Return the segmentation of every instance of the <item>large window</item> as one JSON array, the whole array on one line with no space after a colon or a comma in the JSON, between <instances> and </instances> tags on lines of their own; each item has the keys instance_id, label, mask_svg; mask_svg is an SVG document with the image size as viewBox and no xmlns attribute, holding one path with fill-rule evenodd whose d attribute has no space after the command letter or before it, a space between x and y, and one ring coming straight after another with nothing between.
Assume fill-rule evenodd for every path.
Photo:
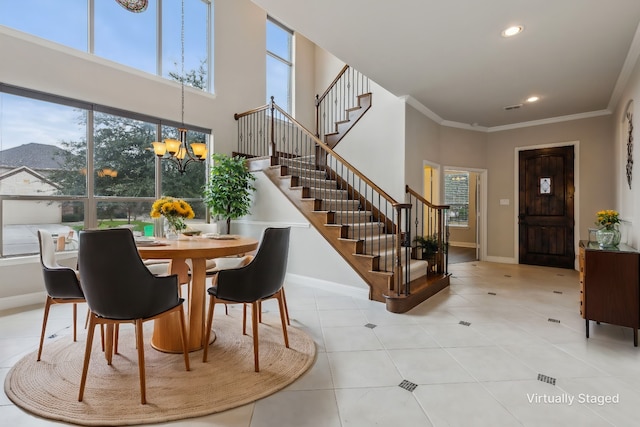
<instances>
[{"instance_id":1,"label":"large window","mask_svg":"<svg viewBox=\"0 0 640 427\"><path fill-rule=\"evenodd\" d=\"M449 215L449 226L468 226L469 212L469 173L464 171L459 171L447 170L445 173L445 204L450 206Z\"/></svg>"},{"instance_id":2,"label":"large window","mask_svg":"<svg viewBox=\"0 0 640 427\"><path fill-rule=\"evenodd\" d=\"M292 114L292 70L293 66L292 55L292 46L293 36L292 31L286 28L276 21L269 17L267 21L266 30L267 53L266 60L266 72L267 102L269 102L272 95L276 103L288 113Z\"/></svg>"},{"instance_id":3,"label":"large window","mask_svg":"<svg viewBox=\"0 0 640 427\"><path fill-rule=\"evenodd\" d=\"M37 230L43 228L69 241L62 246L70 250L77 249L76 231L88 227L110 227L127 224L142 233L153 222L149 216L150 208L155 198L165 195L183 198L190 202L198 219L205 220L206 211L202 199L202 190L206 177L206 162L190 164L185 174L180 174L172 162L157 160L150 149L152 141L178 136L177 124L151 117L0 84L0 256L11 256L38 253ZM190 127L186 140L209 143L210 130Z\"/></svg>"},{"instance_id":4,"label":"large window","mask_svg":"<svg viewBox=\"0 0 640 427\"><path fill-rule=\"evenodd\" d=\"M184 75L182 71L182 61L181 0L149 0L147 9L141 13L133 13L126 10L114 0L0 0L0 24L64 45L100 56L125 65L174 80L184 79L186 84L205 90L213 87L210 73L212 9L210 0L184 0L185 32Z\"/></svg>"}]
</instances>

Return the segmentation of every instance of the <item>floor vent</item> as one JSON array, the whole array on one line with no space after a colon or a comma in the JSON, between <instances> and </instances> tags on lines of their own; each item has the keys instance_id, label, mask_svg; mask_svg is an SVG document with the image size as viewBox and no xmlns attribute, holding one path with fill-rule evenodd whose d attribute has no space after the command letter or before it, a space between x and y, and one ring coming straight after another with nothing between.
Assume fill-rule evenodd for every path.
<instances>
[{"instance_id":1,"label":"floor vent","mask_svg":"<svg viewBox=\"0 0 640 427\"><path fill-rule=\"evenodd\" d=\"M366 327L372 329L376 327L377 325L369 323L368 323L364 325Z\"/></svg>"},{"instance_id":2,"label":"floor vent","mask_svg":"<svg viewBox=\"0 0 640 427\"><path fill-rule=\"evenodd\" d=\"M488 295L495 295L493 296L498 295L494 292L488 292Z\"/></svg>"},{"instance_id":3,"label":"floor vent","mask_svg":"<svg viewBox=\"0 0 640 427\"><path fill-rule=\"evenodd\" d=\"M509 275L505 274L504 277L511 277L513 276Z\"/></svg>"},{"instance_id":4,"label":"floor vent","mask_svg":"<svg viewBox=\"0 0 640 427\"><path fill-rule=\"evenodd\" d=\"M554 323L561 323L561 321L557 319L549 318L548 321Z\"/></svg>"},{"instance_id":5,"label":"floor vent","mask_svg":"<svg viewBox=\"0 0 640 427\"><path fill-rule=\"evenodd\" d=\"M552 377L547 376L542 374L538 374L538 378L537 376L538 381L539 381L547 383L554 385L556 385L556 379Z\"/></svg>"},{"instance_id":6,"label":"floor vent","mask_svg":"<svg viewBox=\"0 0 640 427\"><path fill-rule=\"evenodd\" d=\"M561 291L553 291L553 293L559 294L563 294L563 292Z\"/></svg>"},{"instance_id":7,"label":"floor vent","mask_svg":"<svg viewBox=\"0 0 640 427\"><path fill-rule=\"evenodd\" d=\"M469 322L464 321L460 321L459 324L462 325L466 326L470 326L471 323Z\"/></svg>"},{"instance_id":8,"label":"floor vent","mask_svg":"<svg viewBox=\"0 0 640 427\"><path fill-rule=\"evenodd\" d=\"M399 387L411 392L415 390L416 389L418 385L409 381L405 380L403 380L399 385Z\"/></svg>"}]
</instances>

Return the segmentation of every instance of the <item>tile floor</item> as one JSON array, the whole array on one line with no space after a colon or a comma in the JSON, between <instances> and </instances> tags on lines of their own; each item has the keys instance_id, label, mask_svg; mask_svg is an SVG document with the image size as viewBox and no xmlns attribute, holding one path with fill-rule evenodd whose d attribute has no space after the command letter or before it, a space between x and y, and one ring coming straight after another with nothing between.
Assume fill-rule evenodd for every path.
<instances>
[{"instance_id":1,"label":"tile floor","mask_svg":"<svg viewBox=\"0 0 640 427\"><path fill-rule=\"evenodd\" d=\"M309 287L286 285L292 325L310 332L317 344L318 352L316 363L304 376L284 390L252 404L219 414L164 424L170 426L302 427L415 426L636 426L640 417L640 348L633 348L631 329L592 323L590 340L585 338L584 323L578 312L578 274L571 270L477 262L451 265L452 286L406 314L399 315L386 312L382 304ZM33 308L0 315L0 375L2 379L18 359L37 348L42 308ZM3 393L0 397L0 424L10 426L48 426L63 424L34 417L16 408ZM57 331L59 337L70 333L70 310L63 305L52 309L49 331ZM413 392L398 386L406 380Z\"/></svg>"}]
</instances>

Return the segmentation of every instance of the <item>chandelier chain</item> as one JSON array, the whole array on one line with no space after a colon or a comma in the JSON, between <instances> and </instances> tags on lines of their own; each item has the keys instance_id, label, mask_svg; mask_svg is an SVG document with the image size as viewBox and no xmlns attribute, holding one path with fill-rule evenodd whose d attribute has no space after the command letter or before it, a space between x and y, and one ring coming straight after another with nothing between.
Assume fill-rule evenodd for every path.
<instances>
[{"instance_id":1,"label":"chandelier chain","mask_svg":"<svg viewBox=\"0 0 640 427\"><path fill-rule=\"evenodd\" d=\"M185 88L184 90L185 82L184 68L185 58L185 47L184 49L185 41L185 21L184 0L182 0L181 5L181 122L184 128L184 116L185 94Z\"/></svg>"}]
</instances>

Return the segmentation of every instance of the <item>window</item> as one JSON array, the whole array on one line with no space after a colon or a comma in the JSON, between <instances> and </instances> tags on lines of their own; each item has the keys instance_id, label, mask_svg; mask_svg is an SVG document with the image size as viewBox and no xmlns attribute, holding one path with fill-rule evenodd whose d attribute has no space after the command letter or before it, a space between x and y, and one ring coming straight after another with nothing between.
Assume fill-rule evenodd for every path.
<instances>
[{"instance_id":1,"label":"window","mask_svg":"<svg viewBox=\"0 0 640 427\"><path fill-rule=\"evenodd\" d=\"M191 164L184 175L180 174L171 162L157 160L150 149L152 141L178 136L177 123L165 123L156 118L6 85L0 83L0 256L12 256L38 253L37 228L44 228L60 236L69 236L69 232L88 227L110 227L125 224L134 225L134 231L144 232L144 226L154 224L149 215L151 205L156 198L165 195L180 197L190 202L196 214L196 219L205 220L206 210L202 200L202 188L205 182L206 163ZM191 129L187 133L187 140L209 143L210 129ZM69 250L77 249L77 242L70 238L65 248Z\"/></svg>"},{"instance_id":2,"label":"window","mask_svg":"<svg viewBox=\"0 0 640 427\"><path fill-rule=\"evenodd\" d=\"M292 47L293 35L292 31L286 28L272 18L268 17L266 28L266 43L267 47L266 64L266 73L267 101L269 103L272 95L275 101L279 106L290 114L292 113Z\"/></svg>"},{"instance_id":3,"label":"window","mask_svg":"<svg viewBox=\"0 0 640 427\"><path fill-rule=\"evenodd\" d=\"M182 78L181 31L181 2L176 0L149 0L147 9L141 13L131 13L112 0L65 0L63 7L57 1L35 0L0 0L0 24L73 48L97 55L130 67L178 81ZM211 88L210 64L212 8L210 0L184 0L185 30L184 80L186 84L205 90ZM93 22L88 17L89 4L93 9ZM157 13L160 5L162 14Z\"/></svg>"},{"instance_id":4,"label":"window","mask_svg":"<svg viewBox=\"0 0 640 427\"><path fill-rule=\"evenodd\" d=\"M83 51L88 51L88 0L66 0L63 7L56 1L30 0L0 0L0 25L12 28L61 44Z\"/></svg>"},{"instance_id":5,"label":"window","mask_svg":"<svg viewBox=\"0 0 640 427\"><path fill-rule=\"evenodd\" d=\"M469 204L469 172L447 170L445 173L445 204L450 206L449 215L449 226L468 226Z\"/></svg>"}]
</instances>

